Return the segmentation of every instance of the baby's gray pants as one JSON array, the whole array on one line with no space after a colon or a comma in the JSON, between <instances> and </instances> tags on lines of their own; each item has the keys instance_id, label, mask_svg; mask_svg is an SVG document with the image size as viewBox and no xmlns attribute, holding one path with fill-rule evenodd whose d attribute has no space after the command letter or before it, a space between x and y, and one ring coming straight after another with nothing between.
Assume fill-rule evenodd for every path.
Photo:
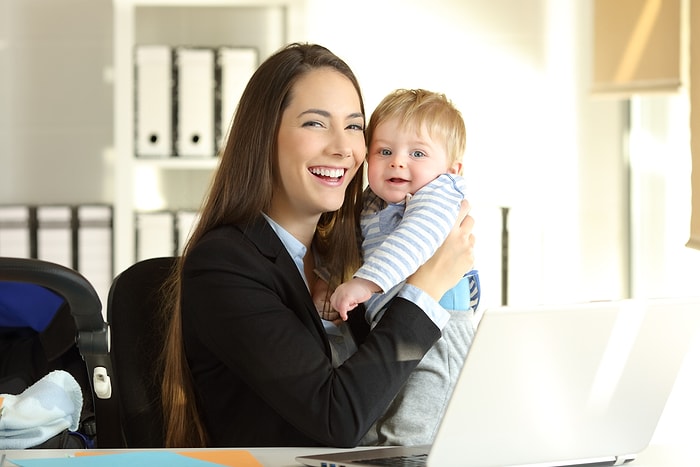
<instances>
[{"instance_id":1,"label":"baby's gray pants","mask_svg":"<svg viewBox=\"0 0 700 467\"><path fill-rule=\"evenodd\" d=\"M424 357L408 379L405 385L392 402L385 413L373 425L360 443L362 445L415 445L432 443L461 369L463 363L474 337L476 326L476 319L472 310L450 311L451 317L444 329L441 337Z\"/></svg>"}]
</instances>

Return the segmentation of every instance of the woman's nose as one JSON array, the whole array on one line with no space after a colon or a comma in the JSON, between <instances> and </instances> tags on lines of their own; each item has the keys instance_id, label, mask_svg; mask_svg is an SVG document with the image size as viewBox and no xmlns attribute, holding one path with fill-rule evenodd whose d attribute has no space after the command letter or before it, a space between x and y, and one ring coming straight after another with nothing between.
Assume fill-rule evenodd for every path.
<instances>
[{"instance_id":1,"label":"woman's nose","mask_svg":"<svg viewBox=\"0 0 700 467\"><path fill-rule=\"evenodd\" d=\"M352 157L353 153L353 148L350 142L346 136L340 134L335 140L333 144L334 149L332 150L333 154L339 156L342 158Z\"/></svg>"}]
</instances>

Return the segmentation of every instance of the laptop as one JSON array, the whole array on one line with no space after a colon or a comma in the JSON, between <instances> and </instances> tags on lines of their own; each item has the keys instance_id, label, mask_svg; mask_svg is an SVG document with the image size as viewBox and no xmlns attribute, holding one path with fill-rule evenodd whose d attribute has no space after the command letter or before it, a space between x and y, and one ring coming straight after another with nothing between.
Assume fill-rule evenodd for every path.
<instances>
[{"instance_id":1,"label":"laptop","mask_svg":"<svg viewBox=\"0 0 700 467\"><path fill-rule=\"evenodd\" d=\"M308 466L327 467L397 465L413 465L406 463L389 464L384 458L399 456L420 457L428 467L506 466L621 465L632 461L650 442L687 351L694 340L700 339L700 298L628 300L584 303L564 306L504 307L486 310L483 316L432 446L385 447L298 456L295 461Z\"/></svg>"}]
</instances>

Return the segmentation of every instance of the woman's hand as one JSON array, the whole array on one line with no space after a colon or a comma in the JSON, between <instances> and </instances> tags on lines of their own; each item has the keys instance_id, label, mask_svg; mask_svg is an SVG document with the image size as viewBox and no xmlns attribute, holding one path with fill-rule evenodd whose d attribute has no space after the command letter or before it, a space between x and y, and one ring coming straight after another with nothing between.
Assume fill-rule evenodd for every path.
<instances>
[{"instance_id":1,"label":"woman's hand","mask_svg":"<svg viewBox=\"0 0 700 467\"><path fill-rule=\"evenodd\" d=\"M472 233L474 220L469 214L470 207L468 201L464 200L454 227L444 242L431 258L416 271L413 275L408 278L407 283L414 285L427 293L437 301L462 278L464 274L473 268L474 262L474 249L475 239Z\"/></svg>"},{"instance_id":2,"label":"woman's hand","mask_svg":"<svg viewBox=\"0 0 700 467\"><path fill-rule=\"evenodd\" d=\"M312 287L311 293L313 302L321 319L333 322L337 327L343 320L340 314L332 308L329 296L328 283L320 277L317 277Z\"/></svg>"}]
</instances>

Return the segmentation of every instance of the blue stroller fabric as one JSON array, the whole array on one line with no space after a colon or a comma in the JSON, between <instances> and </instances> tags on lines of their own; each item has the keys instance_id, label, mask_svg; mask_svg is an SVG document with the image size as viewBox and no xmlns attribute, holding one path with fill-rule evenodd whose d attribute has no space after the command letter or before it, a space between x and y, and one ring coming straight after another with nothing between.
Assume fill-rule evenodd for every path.
<instances>
[{"instance_id":1,"label":"blue stroller fabric","mask_svg":"<svg viewBox=\"0 0 700 467\"><path fill-rule=\"evenodd\" d=\"M52 320L58 310L63 304L65 300L60 296L46 288L36 284L16 282L0 282L0 328L20 328L27 327L39 332L43 332Z\"/></svg>"}]
</instances>

